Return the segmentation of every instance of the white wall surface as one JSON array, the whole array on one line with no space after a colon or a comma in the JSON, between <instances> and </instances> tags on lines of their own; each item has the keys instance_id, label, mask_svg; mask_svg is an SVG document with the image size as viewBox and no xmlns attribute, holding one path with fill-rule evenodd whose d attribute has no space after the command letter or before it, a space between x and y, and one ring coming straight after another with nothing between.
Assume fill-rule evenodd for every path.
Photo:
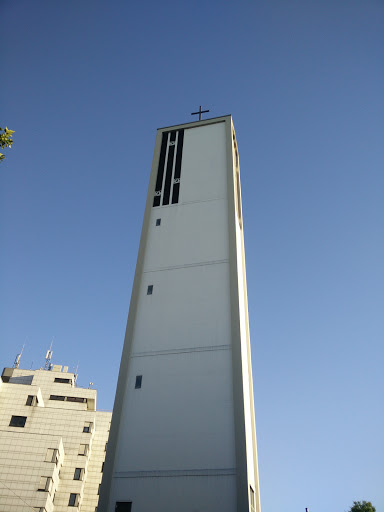
<instances>
[{"instance_id":1,"label":"white wall surface","mask_svg":"<svg viewBox=\"0 0 384 512\"><path fill-rule=\"evenodd\" d=\"M173 205L166 207L152 208L145 259L145 271L158 269L166 267L200 263L220 260L228 258L227 209L227 204L225 200L221 199L183 205ZM156 219L161 219L161 225L156 227Z\"/></svg>"},{"instance_id":2,"label":"white wall surface","mask_svg":"<svg viewBox=\"0 0 384 512\"><path fill-rule=\"evenodd\" d=\"M215 198L227 198L226 165L226 155L225 122L185 130L184 135L184 144L181 177L180 196L183 204L193 201L200 201L211 200Z\"/></svg>"},{"instance_id":3,"label":"white wall surface","mask_svg":"<svg viewBox=\"0 0 384 512\"><path fill-rule=\"evenodd\" d=\"M115 501L134 501L133 512L143 512L148 510L234 512L236 508L235 453L229 264L227 175L225 122L185 130L180 183L180 203L152 208L148 232L129 362L114 469L114 479L108 512L113 512ZM134 389L137 375L142 375L142 389ZM153 285L153 294L147 295L148 285ZM156 219L161 219L161 225L156 227ZM203 477L199 472L211 471Z\"/></svg>"},{"instance_id":4,"label":"white wall surface","mask_svg":"<svg viewBox=\"0 0 384 512\"><path fill-rule=\"evenodd\" d=\"M218 264L202 265L171 270L145 273L143 277L136 320L133 347L133 354L151 351L192 348L201 346L230 345L230 312L228 262ZM153 295L147 295L147 285L153 285Z\"/></svg>"},{"instance_id":5,"label":"white wall surface","mask_svg":"<svg viewBox=\"0 0 384 512\"><path fill-rule=\"evenodd\" d=\"M227 512L234 512L236 508L236 488L235 475L227 476L201 476L140 478L128 479L117 478L114 483L113 493L117 500L127 500L133 501L132 512L147 512L153 510L164 512L210 512L214 511Z\"/></svg>"},{"instance_id":6,"label":"white wall surface","mask_svg":"<svg viewBox=\"0 0 384 512\"><path fill-rule=\"evenodd\" d=\"M115 468L115 472L158 470L222 469L235 467L233 409L231 380L227 377L231 374L231 351L228 349L203 352L190 352L186 354L133 358L130 377L128 381L127 400L123 418L126 429L121 433L117 462ZM135 374L143 374L142 389L135 389Z\"/></svg>"},{"instance_id":7,"label":"white wall surface","mask_svg":"<svg viewBox=\"0 0 384 512\"><path fill-rule=\"evenodd\" d=\"M243 384L244 400L245 407L244 408L247 459L249 483L255 491L256 485L254 478L255 470L254 463L253 450L252 425L251 410L249 406L251 403L250 391L251 381L251 376L249 375L248 360L251 356L249 350L247 335L246 304L245 300L246 294L246 285L242 262L243 258L242 249L242 231L237 223L236 230L238 266L238 277L240 312L241 349L242 355Z\"/></svg>"}]
</instances>

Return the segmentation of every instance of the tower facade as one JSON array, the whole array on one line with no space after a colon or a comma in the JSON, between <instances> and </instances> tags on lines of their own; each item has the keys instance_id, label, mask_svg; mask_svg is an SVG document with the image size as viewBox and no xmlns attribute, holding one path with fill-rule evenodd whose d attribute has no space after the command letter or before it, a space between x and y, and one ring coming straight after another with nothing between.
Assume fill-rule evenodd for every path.
<instances>
[{"instance_id":1,"label":"tower facade","mask_svg":"<svg viewBox=\"0 0 384 512\"><path fill-rule=\"evenodd\" d=\"M238 150L231 115L160 129L157 133L155 148L116 396L99 505L99 512L146 512L150 510L173 512L238 512L260 510L245 267Z\"/></svg>"}]
</instances>

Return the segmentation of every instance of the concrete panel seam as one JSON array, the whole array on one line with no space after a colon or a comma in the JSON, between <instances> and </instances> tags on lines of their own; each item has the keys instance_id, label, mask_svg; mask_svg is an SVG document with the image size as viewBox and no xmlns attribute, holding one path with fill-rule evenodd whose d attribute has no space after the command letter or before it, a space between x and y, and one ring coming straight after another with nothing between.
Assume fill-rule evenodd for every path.
<instances>
[{"instance_id":1,"label":"concrete panel seam","mask_svg":"<svg viewBox=\"0 0 384 512\"><path fill-rule=\"evenodd\" d=\"M230 345L211 345L213 346L201 347L197 347L178 349L171 349L167 350L153 351L140 352L131 355L131 358L138 357L144 357L162 355L173 355L189 353L201 352L214 351L225 350L229 350L233 347Z\"/></svg>"},{"instance_id":2,"label":"concrete panel seam","mask_svg":"<svg viewBox=\"0 0 384 512\"><path fill-rule=\"evenodd\" d=\"M146 478L169 477L198 476L228 476L236 474L236 468L217 468L215 469L206 469L184 470L168 470L146 471L139 471L117 472L114 475L115 478Z\"/></svg>"},{"instance_id":3,"label":"concrete panel seam","mask_svg":"<svg viewBox=\"0 0 384 512\"><path fill-rule=\"evenodd\" d=\"M213 197L213 198L198 200L186 201L182 201L184 202L179 205L182 206L192 204L197 204L209 202L220 201L226 201L226 197Z\"/></svg>"},{"instance_id":4,"label":"concrete panel seam","mask_svg":"<svg viewBox=\"0 0 384 512\"><path fill-rule=\"evenodd\" d=\"M229 263L229 259L221 259L223 260L208 261L204 262L179 265L166 267L162 267L143 271L144 274L154 272L165 271L181 269L186 268L190 268L194 267L212 265Z\"/></svg>"}]
</instances>

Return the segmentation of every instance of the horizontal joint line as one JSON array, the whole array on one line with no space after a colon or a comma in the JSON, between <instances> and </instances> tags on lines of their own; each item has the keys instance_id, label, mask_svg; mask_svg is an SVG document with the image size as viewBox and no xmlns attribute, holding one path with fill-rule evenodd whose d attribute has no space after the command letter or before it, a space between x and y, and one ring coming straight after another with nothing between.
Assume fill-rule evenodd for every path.
<instances>
[{"instance_id":1,"label":"horizontal joint line","mask_svg":"<svg viewBox=\"0 0 384 512\"><path fill-rule=\"evenodd\" d=\"M138 357L144 357L160 355L168 355L188 353L201 352L210 351L225 350L229 350L231 347L231 345L218 345L216 346L198 347L194 347L182 349L175 349L163 350L143 352L139 352L131 356L131 358Z\"/></svg>"},{"instance_id":2,"label":"horizontal joint line","mask_svg":"<svg viewBox=\"0 0 384 512\"><path fill-rule=\"evenodd\" d=\"M203 476L230 476L236 474L236 468L227 468L223 469L207 469L185 470L168 470L146 471L138 471L116 472L114 475L115 478L148 478L171 477L188 477L192 476L196 477Z\"/></svg>"},{"instance_id":3,"label":"horizontal joint line","mask_svg":"<svg viewBox=\"0 0 384 512\"><path fill-rule=\"evenodd\" d=\"M204 266L222 264L229 263L229 259L224 259L222 260L210 261L198 263L190 264L178 265L167 267L161 267L156 269L146 270L142 273L149 273L153 272L166 271L170 270L188 268L193 267Z\"/></svg>"},{"instance_id":4,"label":"horizontal joint line","mask_svg":"<svg viewBox=\"0 0 384 512\"><path fill-rule=\"evenodd\" d=\"M208 202L225 200L228 198L224 197L217 197L215 198L205 199L201 200L187 201L183 201L183 203L179 203L182 205L195 204Z\"/></svg>"}]
</instances>

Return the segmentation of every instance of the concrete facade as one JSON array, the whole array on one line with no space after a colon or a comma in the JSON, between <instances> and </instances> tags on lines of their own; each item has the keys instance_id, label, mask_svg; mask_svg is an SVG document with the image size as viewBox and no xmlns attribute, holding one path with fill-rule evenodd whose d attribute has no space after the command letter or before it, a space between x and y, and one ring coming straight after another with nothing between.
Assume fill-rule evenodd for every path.
<instances>
[{"instance_id":1,"label":"concrete facade","mask_svg":"<svg viewBox=\"0 0 384 512\"><path fill-rule=\"evenodd\" d=\"M201 512L260 511L247 303L238 155L236 139L231 116L227 116L158 130L118 384L99 507L101 512L145 512L149 510Z\"/></svg>"},{"instance_id":2,"label":"concrete facade","mask_svg":"<svg viewBox=\"0 0 384 512\"><path fill-rule=\"evenodd\" d=\"M96 411L96 390L75 387L75 374L61 371L61 366L54 366L52 370L25 370L13 368L4 368L0 382L0 512L66 512L78 510L80 512L96 512L99 496L99 486L101 481L111 418L111 412Z\"/></svg>"}]
</instances>

